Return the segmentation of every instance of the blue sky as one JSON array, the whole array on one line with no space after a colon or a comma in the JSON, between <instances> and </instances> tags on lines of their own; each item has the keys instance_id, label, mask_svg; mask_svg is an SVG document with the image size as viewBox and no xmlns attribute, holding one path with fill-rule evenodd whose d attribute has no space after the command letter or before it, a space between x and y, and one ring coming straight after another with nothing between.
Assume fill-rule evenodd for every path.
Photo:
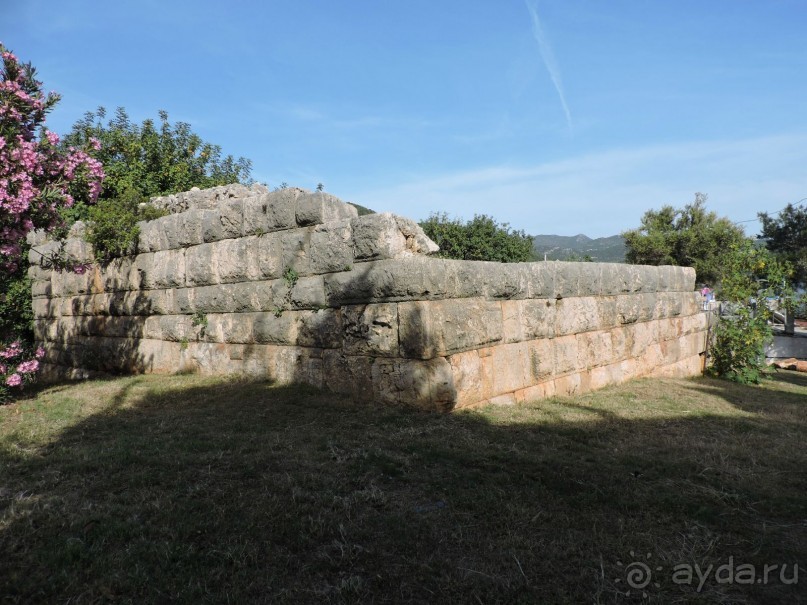
<instances>
[{"instance_id":1,"label":"blue sky","mask_svg":"<svg viewBox=\"0 0 807 605\"><path fill-rule=\"evenodd\" d=\"M756 218L757 211L776 211L807 196L807 3L802 0L731 1L471 0L457 1L309 0L253 2L161 1L0 0L0 40L37 68L46 89L61 92L63 100L47 121L50 128L63 134L89 109L124 106L138 122L164 108L172 121L187 121L202 138L253 161L253 178L274 187L283 182L312 189L320 182L342 199L422 220L435 210L466 218L482 212L530 233L610 235L638 225L642 212L668 203L681 207L699 191L709 194L709 208L738 222ZM755 234L758 223L748 222L747 231Z\"/></svg>"}]
</instances>

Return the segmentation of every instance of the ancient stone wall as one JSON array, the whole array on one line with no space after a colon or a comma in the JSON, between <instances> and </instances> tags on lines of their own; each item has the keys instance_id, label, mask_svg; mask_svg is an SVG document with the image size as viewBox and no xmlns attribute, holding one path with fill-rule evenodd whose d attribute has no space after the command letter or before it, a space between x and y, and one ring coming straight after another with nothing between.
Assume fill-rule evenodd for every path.
<instances>
[{"instance_id":1,"label":"ancient stone wall","mask_svg":"<svg viewBox=\"0 0 807 605\"><path fill-rule=\"evenodd\" d=\"M446 260L427 256L437 248L413 221L389 214L358 216L354 208L327 194L288 189L272 192L260 187L228 186L154 200L173 214L143 224L137 254L78 274L49 269L45 261L60 245L34 236L30 260L37 338L48 343L47 371L55 375L85 376L94 371L235 374L267 377L280 383L307 383L359 398L445 410L488 402L511 403L585 391L647 375L684 376L701 372L707 319L698 309L693 269L590 263L541 262L512 264ZM65 251L78 260L90 260L92 250L80 237L80 226L66 242Z\"/></svg>"}]
</instances>

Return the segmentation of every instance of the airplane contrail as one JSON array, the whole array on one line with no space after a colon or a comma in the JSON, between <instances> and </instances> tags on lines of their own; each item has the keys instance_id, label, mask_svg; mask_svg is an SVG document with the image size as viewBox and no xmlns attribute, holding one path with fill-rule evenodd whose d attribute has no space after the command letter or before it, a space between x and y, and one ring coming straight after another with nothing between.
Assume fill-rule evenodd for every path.
<instances>
[{"instance_id":1,"label":"airplane contrail","mask_svg":"<svg viewBox=\"0 0 807 605\"><path fill-rule=\"evenodd\" d=\"M525 3L532 19L532 25L533 35L538 45L540 54L543 61L558 94L570 131L572 128L572 118L566 101L560 74L553 52L548 40L543 31L534 1L526 0Z\"/></svg>"}]
</instances>

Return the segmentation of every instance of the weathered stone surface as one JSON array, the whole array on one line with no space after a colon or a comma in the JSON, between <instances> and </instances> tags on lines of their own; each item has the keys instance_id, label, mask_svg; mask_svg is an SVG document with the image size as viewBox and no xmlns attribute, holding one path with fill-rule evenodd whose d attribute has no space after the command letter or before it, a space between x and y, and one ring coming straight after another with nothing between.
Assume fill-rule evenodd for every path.
<instances>
[{"instance_id":1,"label":"weathered stone surface","mask_svg":"<svg viewBox=\"0 0 807 605\"><path fill-rule=\"evenodd\" d=\"M428 359L501 341L502 337L501 303L479 299L461 299L457 300L404 302L398 304L401 354L406 357Z\"/></svg>"},{"instance_id":2,"label":"weathered stone surface","mask_svg":"<svg viewBox=\"0 0 807 605\"><path fill-rule=\"evenodd\" d=\"M257 250L257 260L261 278L266 280L270 280L280 278L284 271L281 234L277 233L269 233L256 238L255 243Z\"/></svg>"},{"instance_id":3,"label":"weathered stone surface","mask_svg":"<svg viewBox=\"0 0 807 605\"><path fill-rule=\"evenodd\" d=\"M357 305L346 306L342 308L342 326L344 333L343 347L346 355L367 355L393 357L399 356L398 307L395 303L383 303L381 304Z\"/></svg>"},{"instance_id":4,"label":"weathered stone surface","mask_svg":"<svg viewBox=\"0 0 807 605\"><path fill-rule=\"evenodd\" d=\"M398 260L387 260L356 265L349 271L325 275L325 286L329 306L335 306L357 303L384 302L454 298L459 290L457 270L461 262L415 256Z\"/></svg>"},{"instance_id":5,"label":"weathered stone surface","mask_svg":"<svg viewBox=\"0 0 807 605\"><path fill-rule=\"evenodd\" d=\"M395 220L398 227L405 239L405 249L412 254L431 254L439 251L439 246L427 236L421 227L417 223L410 219L396 215Z\"/></svg>"},{"instance_id":6,"label":"weathered stone surface","mask_svg":"<svg viewBox=\"0 0 807 605\"><path fill-rule=\"evenodd\" d=\"M223 240L219 242L212 244L215 248L214 256L216 263L218 280L221 284L255 280L260 277L260 271L258 259L258 248L255 236L242 238Z\"/></svg>"},{"instance_id":7,"label":"weathered stone surface","mask_svg":"<svg viewBox=\"0 0 807 605\"><path fill-rule=\"evenodd\" d=\"M527 300L512 300L502 301L503 329L503 337L505 342L518 342L542 338L552 338L555 333L555 319L556 305L554 299Z\"/></svg>"},{"instance_id":8,"label":"weathered stone surface","mask_svg":"<svg viewBox=\"0 0 807 605\"><path fill-rule=\"evenodd\" d=\"M301 226L314 225L358 217L358 213L356 208L339 200L335 196L322 192L314 192L300 195L296 201L296 223Z\"/></svg>"},{"instance_id":9,"label":"weathered stone surface","mask_svg":"<svg viewBox=\"0 0 807 605\"><path fill-rule=\"evenodd\" d=\"M349 220L342 220L321 225L317 225L310 234L310 249L311 255L310 272L318 274L350 270L354 261L353 253L351 224Z\"/></svg>"},{"instance_id":10,"label":"weathered stone surface","mask_svg":"<svg viewBox=\"0 0 807 605\"><path fill-rule=\"evenodd\" d=\"M311 273L311 257L310 246L311 232L307 229L294 229L281 234L280 238L281 244L281 264L284 272L290 269L295 271L299 275L307 275Z\"/></svg>"},{"instance_id":11,"label":"weathered stone surface","mask_svg":"<svg viewBox=\"0 0 807 605\"><path fill-rule=\"evenodd\" d=\"M351 220L354 253L356 261L391 259L403 256L407 253L406 238L400 230L396 221L396 217L390 213L378 213L359 217Z\"/></svg>"},{"instance_id":12,"label":"weathered stone surface","mask_svg":"<svg viewBox=\"0 0 807 605\"><path fill-rule=\"evenodd\" d=\"M242 200L237 198L223 201L218 207L221 229L220 233L223 238L237 238L242 235L243 223L243 205Z\"/></svg>"},{"instance_id":13,"label":"weathered stone surface","mask_svg":"<svg viewBox=\"0 0 807 605\"><path fill-rule=\"evenodd\" d=\"M157 288L166 288L181 287L185 285L185 249L178 249L176 250L165 250L154 253L152 261L153 265L153 271L149 270L147 274L149 278L147 286Z\"/></svg>"},{"instance_id":14,"label":"weathered stone surface","mask_svg":"<svg viewBox=\"0 0 807 605\"><path fill-rule=\"evenodd\" d=\"M575 297L558 299L555 308L555 335L562 335L573 334L600 329L600 310L597 297Z\"/></svg>"},{"instance_id":15,"label":"weathered stone surface","mask_svg":"<svg viewBox=\"0 0 807 605\"><path fill-rule=\"evenodd\" d=\"M372 366L373 398L382 402L413 406L440 411L451 410L456 402L456 390L453 383L451 367L444 357L426 361L377 358Z\"/></svg>"},{"instance_id":16,"label":"weathered stone surface","mask_svg":"<svg viewBox=\"0 0 807 605\"><path fill-rule=\"evenodd\" d=\"M190 247L185 252L185 285L191 287L215 284L219 282L218 271L217 245L210 243Z\"/></svg>"}]
</instances>

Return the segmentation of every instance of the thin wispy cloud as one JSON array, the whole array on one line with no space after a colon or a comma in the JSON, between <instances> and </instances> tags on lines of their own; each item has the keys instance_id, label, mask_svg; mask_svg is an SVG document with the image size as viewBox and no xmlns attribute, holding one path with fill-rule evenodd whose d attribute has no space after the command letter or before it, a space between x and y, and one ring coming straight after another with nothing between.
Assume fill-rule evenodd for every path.
<instances>
[{"instance_id":1,"label":"thin wispy cloud","mask_svg":"<svg viewBox=\"0 0 807 605\"><path fill-rule=\"evenodd\" d=\"M553 83L558 95L570 130L572 129L572 117L566 100L560 73L552 48L543 29L538 15L536 3L533 1L527 0L525 4L531 16L532 22L532 33L538 45L540 55Z\"/></svg>"}]
</instances>

